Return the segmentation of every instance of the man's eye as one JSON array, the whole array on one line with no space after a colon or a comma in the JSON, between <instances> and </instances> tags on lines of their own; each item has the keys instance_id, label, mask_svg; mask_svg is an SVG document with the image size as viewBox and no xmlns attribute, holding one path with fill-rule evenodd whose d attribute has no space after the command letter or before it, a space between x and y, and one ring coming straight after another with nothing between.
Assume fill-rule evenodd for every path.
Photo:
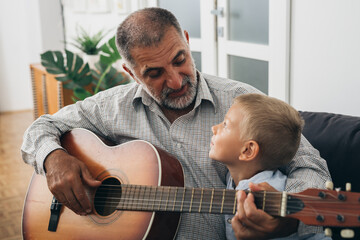
<instances>
[{"instance_id":1,"label":"man's eye","mask_svg":"<svg viewBox=\"0 0 360 240\"><path fill-rule=\"evenodd\" d=\"M185 58L182 59L175 62L174 63L175 66L179 66L183 64L186 60Z\"/></svg>"},{"instance_id":2,"label":"man's eye","mask_svg":"<svg viewBox=\"0 0 360 240\"><path fill-rule=\"evenodd\" d=\"M149 72L148 75L150 78L155 78L160 77L160 76L162 72L161 70L153 70Z\"/></svg>"}]
</instances>

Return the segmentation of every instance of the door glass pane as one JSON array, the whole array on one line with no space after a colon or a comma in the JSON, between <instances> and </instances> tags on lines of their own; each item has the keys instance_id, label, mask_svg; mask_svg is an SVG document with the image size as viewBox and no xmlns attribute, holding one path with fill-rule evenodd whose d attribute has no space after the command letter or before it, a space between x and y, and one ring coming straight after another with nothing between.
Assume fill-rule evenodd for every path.
<instances>
[{"instance_id":1,"label":"door glass pane","mask_svg":"<svg viewBox=\"0 0 360 240\"><path fill-rule=\"evenodd\" d=\"M269 40L268 34L269 32L269 0L229 0L229 40L247 42L267 45Z\"/></svg>"},{"instance_id":2,"label":"door glass pane","mask_svg":"<svg viewBox=\"0 0 360 240\"><path fill-rule=\"evenodd\" d=\"M198 70L201 72L202 71L201 68L201 52L197 52L193 51L191 52L192 54L192 56L195 62L196 68Z\"/></svg>"},{"instance_id":3,"label":"door glass pane","mask_svg":"<svg viewBox=\"0 0 360 240\"><path fill-rule=\"evenodd\" d=\"M187 30L191 38L201 38L200 29L200 0L158 0L158 6L166 9L170 11L175 15L184 31Z\"/></svg>"},{"instance_id":4,"label":"door glass pane","mask_svg":"<svg viewBox=\"0 0 360 240\"><path fill-rule=\"evenodd\" d=\"M249 84L258 89L264 93L268 94L268 62L264 61L246 58L234 56L229 55L229 78L243 82Z\"/></svg>"}]
</instances>

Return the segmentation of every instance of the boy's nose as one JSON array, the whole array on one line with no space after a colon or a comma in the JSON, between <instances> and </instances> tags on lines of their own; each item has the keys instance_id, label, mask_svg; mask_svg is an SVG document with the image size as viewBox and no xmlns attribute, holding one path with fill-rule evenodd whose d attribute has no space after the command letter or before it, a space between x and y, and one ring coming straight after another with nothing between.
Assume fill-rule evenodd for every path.
<instances>
[{"instance_id":1,"label":"boy's nose","mask_svg":"<svg viewBox=\"0 0 360 240\"><path fill-rule=\"evenodd\" d=\"M216 134L216 126L218 125L215 125L211 127L213 134Z\"/></svg>"}]
</instances>

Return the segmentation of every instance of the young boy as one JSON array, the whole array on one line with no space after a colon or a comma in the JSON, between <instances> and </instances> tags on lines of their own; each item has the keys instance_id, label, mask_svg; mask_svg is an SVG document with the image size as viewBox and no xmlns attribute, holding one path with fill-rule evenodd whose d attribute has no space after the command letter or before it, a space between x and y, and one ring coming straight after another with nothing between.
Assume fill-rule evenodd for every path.
<instances>
[{"instance_id":1,"label":"young boy","mask_svg":"<svg viewBox=\"0 0 360 240\"><path fill-rule=\"evenodd\" d=\"M274 98L259 94L244 94L235 98L233 104L227 113L223 122L212 127L213 135L211 142L211 148L209 153L209 157L223 163L228 167L229 171L227 187L229 189L244 190L248 188L250 182L255 183L266 182L280 192L285 189L286 176L276 169L290 162L296 153L300 143L301 134L303 126L303 121L299 113L292 107L284 102ZM225 219L227 239L235 239L230 220L233 216L226 215ZM311 234L305 239L331 239L325 238L324 234ZM294 234L285 239L300 239Z\"/></svg>"}]
</instances>

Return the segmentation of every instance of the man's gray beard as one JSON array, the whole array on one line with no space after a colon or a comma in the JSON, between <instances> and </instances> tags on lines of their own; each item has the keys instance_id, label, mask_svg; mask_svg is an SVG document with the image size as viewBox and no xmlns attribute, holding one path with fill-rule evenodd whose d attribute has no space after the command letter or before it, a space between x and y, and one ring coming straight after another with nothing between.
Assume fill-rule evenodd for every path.
<instances>
[{"instance_id":1,"label":"man's gray beard","mask_svg":"<svg viewBox=\"0 0 360 240\"><path fill-rule=\"evenodd\" d=\"M169 99L167 96L173 92L176 92L176 90L166 87L163 90L160 97L153 94L154 91L150 91L152 90L147 87L148 86L142 85L144 90L156 101L159 105L169 109L176 109L178 110L183 109L191 105L195 99L197 90L198 82L196 75L196 70L194 69L195 74L195 78L193 82L189 76L185 76L183 79L182 83L182 87L188 84L188 88L185 94L185 96L181 96L177 98L173 99Z\"/></svg>"}]
</instances>

